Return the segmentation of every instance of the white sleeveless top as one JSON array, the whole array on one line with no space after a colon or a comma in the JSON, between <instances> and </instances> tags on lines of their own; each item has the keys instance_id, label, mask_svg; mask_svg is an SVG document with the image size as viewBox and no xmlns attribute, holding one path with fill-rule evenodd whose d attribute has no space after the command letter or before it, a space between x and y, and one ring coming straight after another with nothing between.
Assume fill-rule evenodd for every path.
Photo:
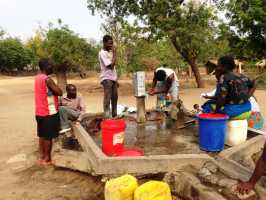
<instances>
[{"instance_id":1,"label":"white sleeveless top","mask_svg":"<svg viewBox=\"0 0 266 200\"><path fill-rule=\"evenodd\" d=\"M160 67L156 69L156 72L160 70L164 71L166 74L166 78L168 78L173 74L174 74L174 78L177 82L178 81L175 71L169 68Z\"/></svg>"}]
</instances>

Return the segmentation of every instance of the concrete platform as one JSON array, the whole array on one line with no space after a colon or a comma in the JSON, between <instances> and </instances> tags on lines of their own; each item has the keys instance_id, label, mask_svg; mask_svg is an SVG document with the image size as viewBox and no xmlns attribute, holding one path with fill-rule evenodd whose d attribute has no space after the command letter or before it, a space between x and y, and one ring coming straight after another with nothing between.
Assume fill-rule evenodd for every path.
<instances>
[{"instance_id":1,"label":"concrete platform","mask_svg":"<svg viewBox=\"0 0 266 200\"><path fill-rule=\"evenodd\" d=\"M165 172L176 171L185 166L190 164L196 166L200 167L204 162L209 161L214 159L206 154L186 154L164 155L145 156L137 157L108 157L102 152L88 133L84 129L81 125L73 125L73 134L78 140L84 152L77 152L58 148L53 151L53 159L56 165L62 167L66 167L87 173L91 173L95 175L116 175L128 173L141 175L144 174L153 174ZM68 162L75 156L75 161L73 160L74 165ZM67 159L63 157L70 157Z\"/></svg>"},{"instance_id":2,"label":"concrete platform","mask_svg":"<svg viewBox=\"0 0 266 200\"><path fill-rule=\"evenodd\" d=\"M71 169L98 176L98 175L107 176L118 176L126 173L136 175L142 175L164 173L179 173L180 181L184 187L179 186L178 190L180 193L187 191L187 199L194 199L190 196L195 192L200 195L198 199L215 199L226 199L223 195L219 194L215 189L209 188L196 181L198 177L192 177L194 176L185 170L192 166L199 170L203 167L206 162L214 163L222 174L233 180L240 180L245 181L252 175L252 170L242 165L238 161L239 157L251 156L251 155L260 151L264 143L263 136L257 136L238 146L229 148L221 152L218 156L212 157L206 153L194 154L155 155L138 157L107 157L96 144L92 137L89 135L81 125L73 125L73 134L78 141L82 148L82 152L64 149L58 142L53 150L53 160L56 166ZM266 189L259 184L256 187L256 191L259 198L263 200L266 199ZM188 191L187 187L185 185L189 186L191 190Z\"/></svg>"}]
</instances>

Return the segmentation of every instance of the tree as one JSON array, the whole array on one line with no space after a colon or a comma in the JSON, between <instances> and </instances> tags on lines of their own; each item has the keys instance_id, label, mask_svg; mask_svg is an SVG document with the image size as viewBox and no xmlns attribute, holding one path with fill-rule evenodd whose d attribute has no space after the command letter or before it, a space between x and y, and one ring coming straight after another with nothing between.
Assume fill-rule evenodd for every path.
<instances>
[{"instance_id":1,"label":"tree","mask_svg":"<svg viewBox=\"0 0 266 200\"><path fill-rule=\"evenodd\" d=\"M198 69L197 58L206 47L209 42L214 38L214 27L215 18L212 9L205 4L195 3L190 2L190 3L183 5L179 5L184 1L173 0L141 1L143 0L129 1L120 1L98 0L88 0L88 7L93 13L96 11L108 16L115 16L121 19L132 15L137 17L141 21L148 33L152 36L158 38L168 37L176 50L191 67L197 81L198 87L203 87L203 83Z\"/></svg>"},{"instance_id":2,"label":"tree","mask_svg":"<svg viewBox=\"0 0 266 200\"><path fill-rule=\"evenodd\" d=\"M0 40L0 71L3 71L8 72L13 70L17 70L19 71L23 70L26 66L30 64L32 59L30 52L25 48L20 40L16 38L8 38Z\"/></svg>"},{"instance_id":3,"label":"tree","mask_svg":"<svg viewBox=\"0 0 266 200\"><path fill-rule=\"evenodd\" d=\"M228 19L230 20L229 25L233 26L236 31L235 38L238 45L243 50L244 54L248 54L249 58L256 58L258 59L265 58L266 52L266 7L265 0L254 0L250 1L246 0L230 0L226 5L226 9Z\"/></svg>"},{"instance_id":4,"label":"tree","mask_svg":"<svg viewBox=\"0 0 266 200\"><path fill-rule=\"evenodd\" d=\"M118 20L114 18L109 18L102 26L103 34L108 34L112 36L115 44L117 47L117 52L118 60L117 67L119 74L126 72L133 72L141 70L154 70L155 67L165 64L170 67L175 68L179 68L183 63L181 65L181 60L170 41L166 39L153 40L152 38L148 38L147 34L143 34L143 30L138 26L137 22L129 23L125 21Z\"/></svg>"},{"instance_id":5,"label":"tree","mask_svg":"<svg viewBox=\"0 0 266 200\"><path fill-rule=\"evenodd\" d=\"M80 37L71 30L65 25L62 26L60 21L59 23L59 27L54 27L50 26L48 31L46 31L46 37L43 42L43 47L45 52L47 56L49 56L54 63L57 80L58 84L61 89L65 90L65 88L67 81L66 72L72 70L77 71L81 69L85 69L86 67L91 65L93 60L95 56L95 49L84 39Z\"/></svg>"},{"instance_id":6,"label":"tree","mask_svg":"<svg viewBox=\"0 0 266 200\"><path fill-rule=\"evenodd\" d=\"M130 25L128 22L116 19L117 18L108 18L110 19L106 20L104 24L102 24L102 30L104 34L106 34L111 35L114 41L115 45L117 49L117 66L118 74L122 74L124 72L135 71L139 68L138 64L134 62L133 58L136 52L136 50L137 42L142 39L141 38L139 34L139 28L133 25Z\"/></svg>"},{"instance_id":7,"label":"tree","mask_svg":"<svg viewBox=\"0 0 266 200\"><path fill-rule=\"evenodd\" d=\"M5 34L5 32L0 26L0 39L2 39Z\"/></svg>"},{"instance_id":8,"label":"tree","mask_svg":"<svg viewBox=\"0 0 266 200\"><path fill-rule=\"evenodd\" d=\"M41 29L40 31L36 31L33 37L32 37L25 43L26 48L28 48L32 55L32 64L35 69L38 64L38 60L39 62L40 58L44 58L47 55L45 51L43 46L45 35L42 34Z\"/></svg>"}]
</instances>

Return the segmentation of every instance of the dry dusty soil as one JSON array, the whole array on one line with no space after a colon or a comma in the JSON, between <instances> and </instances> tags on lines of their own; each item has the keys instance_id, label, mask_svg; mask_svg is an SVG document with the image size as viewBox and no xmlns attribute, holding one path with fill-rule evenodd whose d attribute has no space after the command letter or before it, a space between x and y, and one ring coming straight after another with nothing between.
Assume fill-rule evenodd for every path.
<instances>
[{"instance_id":1,"label":"dry dusty soil","mask_svg":"<svg viewBox=\"0 0 266 200\"><path fill-rule=\"evenodd\" d=\"M37 147L36 126L34 114L33 83L33 77L10 77L0 76L0 133L1 137L0 142L0 200L96 200L103 200L103 186L100 177L96 178L89 175L58 168L50 167L40 167L35 164L37 156ZM69 82L77 85L80 91L85 98L88 112L100 112L102 109L102 89L97 78L90 78L81 80L73 77ZM180 95L184 102L187 108L192 108L193 104L204 102L199 97L199 93L210 90L213 86L210 86L204 89L181 89ZM120 80L120 92L119 103L132 106L135 106L135 99L132 93L132 89L131 80ZM266 91L257 91L256 94L264 114L266 114ZM147 107L153 107L155 102L155 97L149 97L147 103Z\"/></svg>"}]
</instances>

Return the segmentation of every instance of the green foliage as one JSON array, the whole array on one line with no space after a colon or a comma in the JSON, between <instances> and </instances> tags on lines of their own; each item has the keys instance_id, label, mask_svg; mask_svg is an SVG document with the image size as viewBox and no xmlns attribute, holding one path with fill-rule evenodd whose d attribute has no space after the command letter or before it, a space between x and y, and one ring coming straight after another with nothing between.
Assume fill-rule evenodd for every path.
<instances>
[{"instance_id":1,"label":"green foliage","mask_svg":"<svg viewBox=\"0 0 266 200\"><path fill-rule=\"evenodd\" d=\"M0 26L0 39L2 39L5 34L5 32Z\"/></svg>"},{"instance_id":2,"label":"green foliage","mask_svg":"<svg viewBox=\"0 0 266 200\"><path fill-rule=\"evenodd\" d=\"M228 39L227 33L228 34L227 26L221 22L220 22L218 26L219 27L215 27L214 32L214 36L209 38L210 41L209 41L201 51L197 59L199 63L204 63L204 64L211 58L217 58L224 55L231 53L230 41Z\"/></svg>"},{"instance_id":3,"label":"green foliage","mask_svg":"<svg viewBox=\"0 0 266 200\"><path fill-rule=\"evenodd\" d=\"M31 62L32 57L30 51L24 47L22 43L19 39L13 38L6 38L8 39L4 39L0 40L0 71L22 70L30 64Z\"/></svg>"},{"instance_id":4,"label":"green foliage","mask_svg":"<svg viewBox=\"0 0 266 200\"><path fill-rule=\"evenodd\" d=\"M141 70L153 70L160 65L166 64L168 67L175 68L179 68L184 65L183 60L179 57L170 41L167 39L163 39L153 40L148 38L142 33L142 29L136 23L130 24L128 22L122 21L122 22L112 18L106 21L102 28L105 35L106 34L112 35L118 52L118 63L117 65L118 73L133 72Z\"/></svg>"},{"instance_id":5,"label":"green foliage","mask_svg":"<svg viewBox=\"0 0 266 200\"><path fill-rule=\"evenodd\" d=\"M106 15L114 15L124 17L131 15L137 16L145 26L146 31L156 38L163 38L168 35L172 40L174 44L182 54L190 54L194 56L198 55L205 46L204 44L210 41L210 37L213 37L214 24L215 18L211 9L204 4L199 4L195 5L191 3L184 6L180 6L180 1L174 0L143 1L117 1L109 2L111 1L88 0L88 8L93 12L98 11Z\"/></svg>"},{"instance_id":6,"label":"green foliage","mask_svg":"<svg viewBox=\"0 0 266 200\"><path fill-rule=\"evenodd\" d=\"M90 67L93 68L96 62L97 54L97 50L84 39L80 37L67 27L66 25L62 26L57 27L50 27L46 33L46 37L43 42L43 46L46 56L49 56L54 63L56 67L56 71L64 72L72 70L76 71L81 69L85 69Z\"/></svg>"},{"instance_id":7,"label":"green foliage","mask_svg":"<svg viewBox=\"0 0 266 200\"><path fill-rule=\"evenodd\" d=\"M258 88L262 89L266 89L266 73L261 74L259 77L258 76L256 81Z\"/></svg>"},{"instance_id":8,"label":"green foliage","mask_svg":"<svg viewBox=\"0 0 266 200\"><path fill-rule=\"evenodd\" d=\"M144 31L156 39L163 39L168 38L172 43L177 52L182 56L184 60L190 64L196 77L199 87L203 86L202 85L196 62L199 57L205 57L210 56L205 54L209 44L214 42L215 34L215 23L217 20L212 9L204 3L189 3L181 6L180 3L184 1L170 0L144 1L140 0L134 1L124 1L94 0L88 0L88 7L93 13L96 11L107 16L115 16L120 20L132 15L142 22Z\"/></svg>"},{"instance_id":9,"label":"green foliage","mask_svg":"<svg viewBox=\"0 0 266 200\"><path fill-rule=\"evenodd\" d=\"M236 31L235 37L236 41L235 42L241 50L245 56L245 57L253 59L255 58L260 59L265 57L266 51L266 7L265 0L254 0L250 1L246 0L230 0L226 5L227 12L227 16L230 21L230 25L235 27Z\"/></svg>"},{"instance_id":10,"label":"green foliage","mask_svg":"<svg viewBox=\"0 0 266 200\"><path fill-rule=\"evenodd\" d=\"M36 69L38 64L39 59L45 57L47 55L45 51L43 46L44 38L45 36L39 31L37 31L34 36L29 39L25 44L26 48L28 48L31 53L32 57L32 64Z\"/></svg>"}]
</instances>

